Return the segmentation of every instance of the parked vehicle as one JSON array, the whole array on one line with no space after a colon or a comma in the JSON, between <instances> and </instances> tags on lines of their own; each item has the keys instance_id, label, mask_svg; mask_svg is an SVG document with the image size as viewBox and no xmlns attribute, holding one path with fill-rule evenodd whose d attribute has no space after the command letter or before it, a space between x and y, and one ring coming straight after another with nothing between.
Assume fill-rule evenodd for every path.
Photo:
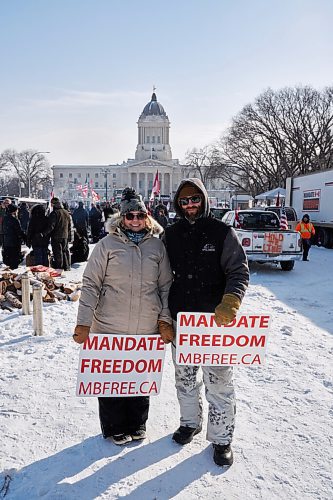
<instances>
[{"instance_id":1,"label":"parked vehicle","mask_svg":"<svg viewBox=\"0 0 333 500\"><path fill-rule=\"evenodd\" d=\"M304 214L309 214L311 221L315 227L316 233L314 240L315 244L329 248L333 248L333 169L327 169L329 170L319 171L313 173L295 177L288 178L286 182L286 202L296 210L299 219L302 219Z\"/></svg>"},{"instance_id":2,"label":"parked vehicle","mask_svg":"<svg viewBox=\"0 0 333 500\"><path fill-rule=\"evenodd\" d=\"M231 210L228 208L210 208L211 213L215 216L214 217L220 220L222 220L223 216L228 212Z\"/></svg>"},{"instance_id":3,"label":"parked vehicle","mask_svg":"<svg viewBox=\"0 0 333 500\"><path fill-rule=\"evenodd\" d=\"M249 261L255 261L261 263L271 262L275 263L279 263L283 271L289 271L293 269L295 260L300 260L302 256L301 239L298 232L290 230L281 230L279 217L276 213L272 211L253 209L248 210L230 211L225 214L222 221L235 228L235 230Z\"/></svg>"},{"instance_id":4,"label":"parked vehicle","mask_svg":"<svg viewBox=\"0 0 333 500\"><path fill-rule=\"evenodd\" d=\"M265 211L270 211L276 213L280 219L283 212L285 212L286 217L287 219L288 229L296 230L295 229L295 228L298 222L298 219L297 214L294 208L292 207L287 206L283 207L269 206L271 207L265 207Z\"/></svg>"}]
</instances>

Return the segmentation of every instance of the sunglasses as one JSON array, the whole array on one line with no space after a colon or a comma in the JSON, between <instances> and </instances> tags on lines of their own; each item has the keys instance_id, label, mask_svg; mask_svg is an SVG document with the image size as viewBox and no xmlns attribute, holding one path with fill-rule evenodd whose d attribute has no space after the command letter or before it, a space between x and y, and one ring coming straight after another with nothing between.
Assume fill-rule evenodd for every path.
<instances>
[{"instance_id":1,"label":"sunglasses","mask_svg":"<svg viewBox=\"0 0 333 500\"><path fill-rule=\"evenodd\" d=\"M130 212L128 213L126 213L125 216L126 220L131 221L135 219L136 218L138 220L142 220L146 219L147 215L146 213L140 212L138 214L134 214Z\"/></svg>"},{"instance_id":2,"label":"sunglasses","mask_svg":"<svg viewBox=\"0 0 333 500\"><path fill-rule=\"evenodd\" d=\"M201 202L202 198L201 195L195 195L188 197L180 198L179 201L180 206L186 206L191 202L196 204Z\"/></svg>"}]
</instances>

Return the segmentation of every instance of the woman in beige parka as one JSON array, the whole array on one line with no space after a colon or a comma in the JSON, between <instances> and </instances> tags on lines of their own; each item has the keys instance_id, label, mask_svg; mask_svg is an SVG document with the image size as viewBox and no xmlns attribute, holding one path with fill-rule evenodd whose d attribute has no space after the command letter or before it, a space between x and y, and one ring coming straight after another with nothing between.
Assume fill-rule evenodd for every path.
<instances>
[{"instance_id":1,"label":"woman in beige parka","mask_svg":"<svg viewBox=\"0 0 333 500\"><path fill-rule=\"evenodd\" d=\"M125 188L122 197L120 215L110 220L107 229L110 233L97 243L88 261L83 277L83 284L74 336L75 342L82 343L87 339L89 332L109 334L151 334L159 332L166 343L173 339L172 321L168 307L168 295L172 280L172 274L164 245L160 239L153 236L164 230L149 215L140 195L136 194L132 188ZM110 437L115 444L122 445L134 440L144 439L146 435L146 424L149 408L149 397L98 397L100 422L104 438Z\"/></svg>"}]
</instances>

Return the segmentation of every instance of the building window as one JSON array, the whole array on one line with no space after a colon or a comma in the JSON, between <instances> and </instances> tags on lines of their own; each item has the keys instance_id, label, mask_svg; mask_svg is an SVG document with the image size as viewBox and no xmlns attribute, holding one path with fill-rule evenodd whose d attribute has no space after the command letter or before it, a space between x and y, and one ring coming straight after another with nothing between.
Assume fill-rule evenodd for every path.
<instances>
[{"instance_id":1,"label":"building window","mask_svg":"<svg viewBox=\"0 0 333 500\"><path fill-rule=\"evenodd\" d=\"M69 178L72 178L73 174L71 173L69 173Z\"/></svg>"},{"instance_id":2,"label":"building window","mask_svg":"<svg viewBox=\"0 0 333 500\"><path fill-rule=\"evenodd\" d=\"M77 178L74 178L74 184L77 184Z\"/></svg>"},{"instance_id":3,"label":"building window","mask_svg":"<svg viewBox=\"0 0 333 500\"><path fill-rule=\"evenodd\" d=\"M60 173L59 176L59 178L63 178L63 173Z\"/></svg>"},{"instance_id":4,"label":"building window","mask_svg":"<svg viewBox=\"0 0 333 500\"><path fill-rule=\"evenodd\" d=\"M90 176L90 173L87 173L87 178L91 177Z\"/></svg>"},{"instance_id":5,"label":"building window","mask_svg":"<svg viewBox=\"0 0 333 500\"><path fill-rule=\"evenodd\" d=\"M148 143L150 143L150 136L147 136L146 141Z\"/></svg>"},{"instance_id":6,"label":"building window","mask_svg":"<svg viewBox=\"0 0 333 500\"><path fill-rule=\"evenodd\" d=\"M95 182L95 188L98 188L99 186L98 182Z\"/></svg>"},{"instance_id":7,"label":"building window","mask_svg":"<svg viewBox=\"0 0 333 500\"><path fill-rule=\"evenodd\" d=\"M155 136L152 136L152 143L155 143Z\"/></svg>"},{"instance_id":8,"label":"building window","mask_svg":"<svg viewBox=\"0 0 333 500\"><path fill-rule=\"evenodd\" d=\"M117 178L116 177L116 173L113 173L113 179Z\"/></svg>"},{"instance_id":9,"label":"building window","mask_svg":"<svg viewBox=\"0 0 333 500\"><path fill-rule=\"evenodd\" d=\"M158 136L157 139L157 143L158 143L162 142L160 140L160 136Z\"/></svg>"},{"instance_id":10,"label":"building window","mask_svg":"<svg viewBox=\"0 0 333 500\"><path fill-rule=\"evenodd\" d=\"M95 178L98 178L99 177L98 173L95 173Z\"/></svg>"}]
</instances>

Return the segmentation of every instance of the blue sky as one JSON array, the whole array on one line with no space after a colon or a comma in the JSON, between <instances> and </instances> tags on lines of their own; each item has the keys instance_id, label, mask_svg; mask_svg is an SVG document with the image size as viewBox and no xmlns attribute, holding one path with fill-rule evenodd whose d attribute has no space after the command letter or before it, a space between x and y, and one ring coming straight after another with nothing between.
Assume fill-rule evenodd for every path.
<instances>
[{"instance_id":1,"label":"blue sky","mask_svg":"<svg viewBox=\"0 0 333 500\"><path fill-rule=\"evenodd\" d=\"M7 148L21 150L27 148L50 152L49 159L52 164L68 163L105 164L120 162L134 156L137 139L137 120L144 106L150 100L153 84L157 87L157 97L164 107L171 122L170 141L174 157L182 160L188 149L205 145L217 139L230 123L231 118L269 86L274 89L301 84L309 84L319 89L333 84L333 2L329 0L187 0L1 0L0 5L0 54L1 58L0 97L0 152Z\"/></svg>"}]
</instances>

